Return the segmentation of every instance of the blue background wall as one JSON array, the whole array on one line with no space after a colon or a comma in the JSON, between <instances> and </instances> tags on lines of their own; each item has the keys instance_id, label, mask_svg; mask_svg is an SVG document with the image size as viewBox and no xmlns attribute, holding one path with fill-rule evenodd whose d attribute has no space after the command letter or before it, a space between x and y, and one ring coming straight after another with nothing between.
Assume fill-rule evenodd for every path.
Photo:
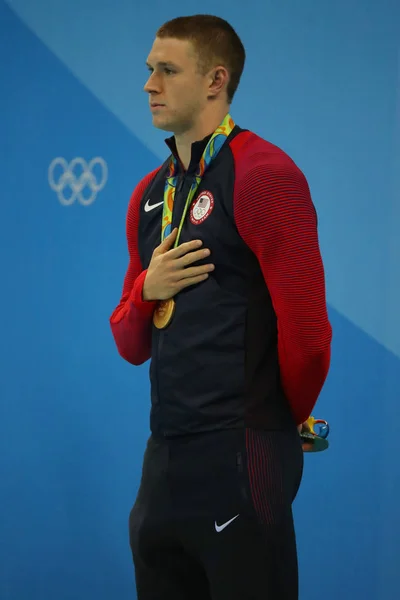
<instances>
[{"instance_id":1,"label":"blue background wall","mask_svg":"<svg viewBox=\"0 0 400 600\"><path fill-rule=\"evenodd\" d=\"M398 598L400 545L398 435L400 389L400 60L400 6L396 0L277 1L220 2L183 0L173 5L156 0L150 4L124 0L0 0L0 93L1 255L0 418L0 600L122 600L135 597L126 521L137 489L143 450L148 434L148 364L136 369L119 358L107 322L118 300L127 263L125 216L130 194L138 179L165 159L164 134L153 129L142 89L147 73L144 63L158 25L175 15L212 11L232 21L248 51L247 67L232 112L237 122L284 148L306 173L319 214L321 246L325 262L330 316L334 330L332 368L315 413L331 423L331 448L326 454L306 456L304 481L295 505L300 563L301 597L308 600L389 599ZM49 165L57 158L90 160L98 156L107 166L105 185L90 205L64 205L49 184Z\"/></svg>"}]
</instances>

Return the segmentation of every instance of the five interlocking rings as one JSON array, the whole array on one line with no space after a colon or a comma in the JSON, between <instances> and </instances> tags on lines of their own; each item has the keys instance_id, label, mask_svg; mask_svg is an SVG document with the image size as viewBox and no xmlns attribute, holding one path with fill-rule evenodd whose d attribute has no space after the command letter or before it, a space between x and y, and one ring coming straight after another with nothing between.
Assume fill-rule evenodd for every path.
<instances>
[{"instance_id":1,"label":"five interlocking rings","mask_svg":"<svg viewBox=\"0 0 400 600\"><path fill-rule=\"evenodd\" d=\"M103 158L99 157L93 158L88 164L84 159L79 157L75 158L69 163L62 157L57 157L51 162L48 172L48 176L50 187L57 192L59 202L65 206L73 204L77 199L80 204L85 206L90 205L95 199L99 191L103 189L107 181L108 173L107 165ZM98 164L101 169L101 178L99 182L92 171ZM57 167L61 167L63 171L57 181L55 181L55 171ZM82 192L87 186L90 191L90 196L85 197ZM72 192L71 196L66 196L64 192L69 188ZM74 171L78 166L83 170L79 175Z\"/></svg>"}]
</instances>

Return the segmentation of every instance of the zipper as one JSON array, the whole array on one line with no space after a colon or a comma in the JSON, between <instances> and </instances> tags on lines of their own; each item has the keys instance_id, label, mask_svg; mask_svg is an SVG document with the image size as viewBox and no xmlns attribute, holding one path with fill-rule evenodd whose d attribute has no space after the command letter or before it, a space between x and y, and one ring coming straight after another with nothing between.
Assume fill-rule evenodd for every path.
<instances>
[{"instance_id":1,"label":"zipper","mask_svg":"<svg viewBox=\"0 0 400 600\"><path fill-rule=\"evenodd\" d=\"M155 374L157 391L158 405L159 415L162 411L161 398L160 392L159 375L159 362L161 343L161 332L160 330L158 334L157 349L156 365ZM165 435L164 430L163 433L164 437Z\"/></svg>"},{"instance_id":2,"label":"zipper","mask_svg":"<svg viewBox=\"0 0 400 600\"><path fill-rule=\"evenodd\" d=\"M165 427L165 419L163 419L163 405L160 392L159 377L159 365L161 352L161 348L164 336L164 330L160 330L158 335L157 352L156 376L157 386L157 393L159 404L159 408L163 425L162 430L162 434L165 438L168 434ZM177 194L180 194L183 188L186 181L186 172L185 174L180 175L175 197L174 206L176 206Z\"/></svg>"},{"instance_id":3,"label":"zipper","mask_svg":"<svg viewBox=\"0 0 400 600\"><path fill-rule=\"evenodd\" d=\"M180 193L183 187L185 181L186 175L184 174L179 177L179 183L177 188L177 192Z\"/></svg>"},{"instance_id":4,"label":"zipper","mask_svg":"<svg viewBox=\"0 0 400 600\"><path fill-rule=\"evenodd\" d=\"M245 501L248 501L248 494L246 486L244 470L243 461L243 457L242 452L237 452L236 458L236 462L237 468L239 475L239 484L242 495Z\"/></svg>"}]
</instances>

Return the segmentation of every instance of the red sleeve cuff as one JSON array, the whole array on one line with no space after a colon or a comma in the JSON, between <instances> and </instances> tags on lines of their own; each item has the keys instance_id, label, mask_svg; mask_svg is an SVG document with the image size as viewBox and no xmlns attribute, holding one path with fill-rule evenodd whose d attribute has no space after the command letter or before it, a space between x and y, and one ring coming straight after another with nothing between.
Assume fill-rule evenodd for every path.
<instances>
[{"instance_id":1,"label":"red sleeve cuff","mask_svg":"<svg viewBox=\"0 0 400 600\"><path fill-rule=\"evenodd\" d=\"M152 316L156 305L156 301L143 301L143 288L145 279L147 274L147 270L143 270L140 274L136 279L132 290L130 296L130 300L138 311L139 311L144 315Z\"/></svg>"}]
</instances>

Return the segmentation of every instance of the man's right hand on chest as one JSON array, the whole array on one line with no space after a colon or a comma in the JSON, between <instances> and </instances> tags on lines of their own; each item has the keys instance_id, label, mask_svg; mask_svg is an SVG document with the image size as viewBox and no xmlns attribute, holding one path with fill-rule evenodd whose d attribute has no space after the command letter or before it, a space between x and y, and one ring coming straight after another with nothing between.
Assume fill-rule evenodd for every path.
<instances>
[{"instance_id":1,"label":"man's right hand on chest","mask_svg":"<svg viewBox=\"0 0 400 600\"><path fill-rule=\"evenodd\" d=\"M142 293L144 301L166 300L174 296L183 289L206 280L214 268L213 263L199 266L190 266L210 255L210 250L201 248L202 244L201 240L195 240L184 243L173 249L178 231L176 227L154 251L147 272Z\"/></svg>"}]
</instances>

